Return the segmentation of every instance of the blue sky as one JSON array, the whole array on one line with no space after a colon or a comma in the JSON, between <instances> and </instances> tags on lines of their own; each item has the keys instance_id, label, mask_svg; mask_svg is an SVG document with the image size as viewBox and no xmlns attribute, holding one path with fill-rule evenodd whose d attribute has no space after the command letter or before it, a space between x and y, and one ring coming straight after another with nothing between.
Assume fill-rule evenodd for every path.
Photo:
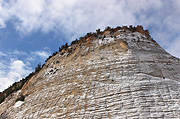
<instances>
[{"instance_id":1,"label":"blue sky","mask_svg":"<svg viewBox=\"0 0 180 119\"><path fill-rule=\"evenodd\" d=\"M79 37L84 36L88 32L93 32L99 28L102 30L107 26L115 27L125 25L142 25L144 28L149 30L151 36L167 51L174 56L180 58L180 6L180 0L1 0L0 3L0 91L2 91L10 85L26 76L33 71L35 67L39 63L43 64L47 57L57 50L58 52L58 46L59 47L67 42L69 43Z\"/></svg>"}]
</instances>

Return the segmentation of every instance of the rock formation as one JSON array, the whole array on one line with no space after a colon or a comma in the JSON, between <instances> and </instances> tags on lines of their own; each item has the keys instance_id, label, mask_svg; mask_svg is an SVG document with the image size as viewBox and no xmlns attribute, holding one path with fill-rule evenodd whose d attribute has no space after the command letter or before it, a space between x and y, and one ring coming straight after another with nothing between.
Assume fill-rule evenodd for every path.
<instances>
[{"instance_id":1,"label":"rock formation","mask_svg":"<svg viewBox=\"0 0 180 119\"><path fill-rule=\"evenodd\" d=\"M4 102L0 104L0 112L1 118L16 119L25 119L54 118L83 118L87 119L91 118L95 119L99 118L122 119L130 118L137 119L143 119L150 118L154 119L159 118L180 118L180 60L170 55L151 38L148 31L143 29L141 26L131 27L118 27L114 29L108 28L105 31L94 34L88 34L80 40L57 53L57 54L48 59L46 63L40 71L30 78L20 90L7 97Z\"/></svg>"}]
</instances>

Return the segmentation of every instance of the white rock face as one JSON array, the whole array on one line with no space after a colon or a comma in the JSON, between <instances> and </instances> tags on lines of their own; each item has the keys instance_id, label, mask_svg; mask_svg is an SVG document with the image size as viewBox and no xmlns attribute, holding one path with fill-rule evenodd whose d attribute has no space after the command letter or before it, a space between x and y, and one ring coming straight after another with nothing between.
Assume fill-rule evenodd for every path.
<instances>
[{"instance_id":1,"label":"white rock face","mask_svg":"<svg viewBox=\"0 0 180 119\"><path fill-rule=\"evenodd\" d=\"M78 45L71 46L75 50L71 53L61 55L59 53L50 59L39 73L35 76L23 87L22 92L23 95L27 95L24 102L15 102L16 97L7 100L0 105L0 114L4 117L11 119L20 119L57 118L94 118L92 119L103 118L120 119L127 118L129 119L164 118L168 119L173 118L180 119L180 60L172 56L165 51L154 41L152 39L137 32L126 32L118 31L119 35L116 34L116 37L109 35L104 38L94 38L94 40Z\"/></svg>"}]
</instances>

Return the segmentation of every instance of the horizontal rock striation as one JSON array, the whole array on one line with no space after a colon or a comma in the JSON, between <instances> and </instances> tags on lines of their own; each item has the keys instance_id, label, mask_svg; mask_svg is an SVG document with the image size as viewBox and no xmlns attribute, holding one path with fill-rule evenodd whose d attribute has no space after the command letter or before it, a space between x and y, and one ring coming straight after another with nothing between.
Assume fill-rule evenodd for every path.
<instances>
[{"instance_id":1,"label":"horizontal rock striation","mask_svg":"<svg viewBox=\"0 0 180 119\"><path fill-rule=\"evenodd\" d=\"M101 34L95 37L88 37L85 42L81 42L70 46L65 50L58 53L47 61L44 67L25 84L21 90L13 94L0 104L0 113L3 118L18 119L59 118L91 118L95 119L100 118L120 118L131 118L136 119L155 118L180 118L180 60L172 56L162 49L149 35L148 31L141 33L143 28L138 28L139 31L132 31L129 29L121 29L111 32L107 30ZM25 98L22 100L22 95Z\"/></svg>"}]
</instances>

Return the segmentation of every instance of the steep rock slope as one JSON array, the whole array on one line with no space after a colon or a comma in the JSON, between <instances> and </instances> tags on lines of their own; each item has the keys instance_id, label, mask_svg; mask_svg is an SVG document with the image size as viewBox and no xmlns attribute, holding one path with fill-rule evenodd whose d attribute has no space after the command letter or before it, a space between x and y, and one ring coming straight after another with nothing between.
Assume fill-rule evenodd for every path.
<instances>
[{"instance_id":1,"label":"steep rock slope","mask_svg":"<svg viewBox=\"0 0 180 119\"><path fill-rule=\"evenodd\" d=\"M165 51L149 36L147 31L143 31L142 29L137 27L135 31L127 28L124 28L113 31L107 30L97 36L90 36L83 42L71 45L65 50L63 50L48 60L45 65L39 73L35 75L25 84L21 90L9 96L0 106L0 113L2 118L16 119L41 118L94 118L92 119L101 118L150 118L180 118L180 60L172 56ZM22 95L26 98L22 100Z\"/></svg>"}]
</instances>

